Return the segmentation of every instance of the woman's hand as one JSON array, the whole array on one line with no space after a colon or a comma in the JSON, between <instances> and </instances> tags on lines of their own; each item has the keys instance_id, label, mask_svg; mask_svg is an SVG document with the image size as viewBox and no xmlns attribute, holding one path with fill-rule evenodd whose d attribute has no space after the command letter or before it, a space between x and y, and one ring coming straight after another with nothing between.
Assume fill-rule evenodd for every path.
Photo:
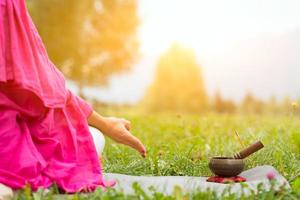
<instances>
[{"instance_id":1,"label":"woman's hand","mask_svg":"<svg viewBox=\"0 0 300 200\"><path fill-rule=\"evenodd\" d=\"M128 120L111 117L107 117L109 118L105 118L105 120L107 125L104 131L104 134L108 136L117 142L122 144L127 145L137 150L141 155L145 157L146 153L146 150L144 146L138 138L133 135L129 132L131 128L131 124Z\"/></svg>"},{"instance_id":2,"label":"woman's hand","mask_svg":"<svg viewBox=\"0 0 300 200\"><path fill-rule=\"evenodd\" d=\"M89 125L94 126L94 127L99 129L103 134L111 138L117 142L122 144L127 145L135 149L144 157L146 156L146 150L144 146L139 139L130 133L131 125L129 121L124 119L117 118L111 117L103 117L98 114L98 113L94 112L88 119Z\"/></svg>"}]
</instances>

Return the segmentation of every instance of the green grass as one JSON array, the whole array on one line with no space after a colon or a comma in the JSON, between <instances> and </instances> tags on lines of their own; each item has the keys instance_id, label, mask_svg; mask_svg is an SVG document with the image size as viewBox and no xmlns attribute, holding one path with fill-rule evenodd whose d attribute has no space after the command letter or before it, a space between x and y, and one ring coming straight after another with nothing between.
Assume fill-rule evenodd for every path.
<instances>
[{"instance_id":1,"label":"green grass","mask_svg":"<svg viewBox=\"0 0 300 200\"><path fill-rule=\"evenodd\" d=\"M247 167L250 168L259 165L272 165L282 173L288 180L292 180L300 174L300 153L299 149L300 143L299 139L300 133L300 119L296 118L286 117L235 116L219 115L197 116L183 116L158 115L154 116L129 116L128 118L132 121L133 127L133 134L137 135L146 144L148 151L148 155L146 159L141 158L137 153L126 147L118 145L109 141L106 146L104 155L105 171L135 175L177 175L206 176L211 174L207 166L210 157L218 155L230 156L242 148L235 135L234 130L238 131L242 139L247 145L259 139L265 144L265 148L259 152L247 159Z\"/></svg>"},{"instance_id":2,"label":"green grass","mask_svg":"<svg viewBox=\"0 0 300 200\"><path fill-rule=\"evenodd\" d=\"M270 199L274 198L283 199L296 199L300 198L300 182L299 178L300 172L300 118L289 116L257 116L227 115L209 114L200 116L167 114L157 114L155 115L128 115L127 117L133 124L133 134L137 135L145 144L148 150L148 155L146 159L142 158L133 150L127 147L120 145L108 140L103 157L103 160L105 172L110 172L134 175L174 175L207 176L212 174L208 168L208 161L211 156L222 155L231 155L242 148L234 134L234 130L238 131L242 139L247 145L259 139L265 144L265 148L245 161L248 169L260 165L273 165L280 173L284 175L293 186L293 190L284 190L280 192L270 191L262 191L258 194L256 194L246 199ZM87 199L126 199L202 199L218 199L212 191L202 192L199 191L181 198L177 197L184 194L176 192L171 196L164 196L154 191L152 197L143 197L143 192L136 185L136 195L130 196L125 195L112 189L104 193L98 190ZM225 199L236 199L236 195L233 194L222 197ZM76 195L71 198L78 199L84 199L88 196L80 195ZM23 192L19 196L21 199Z\"/></svg>"}]
</instances>

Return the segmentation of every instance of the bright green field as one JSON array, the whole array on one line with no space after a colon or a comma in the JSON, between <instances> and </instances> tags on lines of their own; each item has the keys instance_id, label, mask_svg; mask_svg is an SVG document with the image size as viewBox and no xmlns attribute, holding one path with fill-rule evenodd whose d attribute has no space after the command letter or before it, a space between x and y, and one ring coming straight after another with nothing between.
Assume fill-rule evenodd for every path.
<instances>
[{"instance_id":1,"label":"bright green field","mask_svg":"<svg viewBox=\"0 0 300 200\"><path fill-rule=\"evenodd\" d=\"M104 156L104 163L105 171L136 175L179 175L202 176L211 175L208 166L209 157L224 155L230 156L239 151L242 147L234 133L234 129L238 131L243 141L246 145L254 142L259 139L265 144L265 148L256 154L247 159L247 167L250 168L259 165L272 165L282 173L288 180L292 180L300 174L300 119L292 117L281 117L239 116L217 115L211 115L205 116L172 116L168 115L150 116L128 116L133 125L133 134L137 135L146 144L148 151L148 156L145 160L132 150L126 147L110 143L106 145Z\"/></svg>"},{"instance_id":2,"label":"bright green field","mask_svg":"<svg viewBox=\"0 0 300 200\"><path fill-rule=\"evenodd\" d=\"M103 163L105 172L111 172L135 175L176 175L207 176L211 174L208 168L208 161L211 156L222 155L231 155L242 148L235 135L234 130L238 131L244 143L249 144L259 139L265 144L265 148L256 154L247 159L247 168L254 167L260 165L272 165L282 174L287 178L294 188L292 191L284 191L279 193L271 192L263 192L257 196L251 197L254 199L268 199L272 198L285 199L296 199L300 198L299 178L300 172L300 118L289 116L241 116L209 114L200 116L163 114L155 115L142 115L138 116L130 115L125 116L132 122L133 128L132 132L140 138L145 144L148 150L148 156L143 160L134 150L112 142L108 139L103 157ZM74 196L74 199L100 199L100 197L110 199L145 199L142 192L137 192L136 196L127 197L115 191L109 191L105 193L96 193L88 197L80 196ZM212 194L199 194L187 195L184 199L216 199ZM154 199L178 199L178 196L167 197L157 194L151 198ZM234 199L237 197L232 196L227 199Z\"/></svg>"}]
</instances>

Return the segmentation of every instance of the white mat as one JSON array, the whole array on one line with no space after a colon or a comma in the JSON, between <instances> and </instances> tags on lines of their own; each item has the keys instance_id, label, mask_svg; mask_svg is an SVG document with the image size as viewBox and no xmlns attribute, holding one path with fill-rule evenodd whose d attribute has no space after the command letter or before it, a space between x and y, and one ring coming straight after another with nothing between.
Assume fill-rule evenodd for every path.
<instances>
[{"instance_id":1,"label":"white mat","mask_svg":"<svg viewBox=\"0 0 300 200\"><path fill-rule=\"evenodd\" d=\"M149 187L153 186L157 191L168 195L172 194L175 186L179 186L184 193L190 193L201 190L201 191L205 191L209 189L214 191L220 194L229 187L231 187L231 191L240 195L242 191L242 187L240 183L229 184L225 184L215 183L206 182L207 177L198 177L176 176L132 176L120 174L106 173L105 172L104 176L106 180L116 180L118 184L114 187L118 190L122 190L126 194L134 194L134 190L132 188L133 183L137 182L146 193L150 194ZM276 189L283 185L289 188L290 187L288 181L281 175L271 166L261 166L251 169L247 170L240 174L240 176L244 177L248 180L245 184L249 187L243 189L244 194L249 194L251 190L256 192L258 184L262 183L263 186L267 191L270 187L270 182L267 177L267 173L272 173L276 181Z\"/></svg>"}]
</instances>

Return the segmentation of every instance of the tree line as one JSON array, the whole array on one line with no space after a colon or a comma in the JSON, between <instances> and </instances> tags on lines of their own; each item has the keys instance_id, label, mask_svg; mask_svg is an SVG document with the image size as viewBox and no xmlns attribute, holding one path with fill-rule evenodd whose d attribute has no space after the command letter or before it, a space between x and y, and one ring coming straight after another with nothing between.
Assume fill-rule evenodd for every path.
<instances>
[{"instance_id":1,"label":"tree line","mask_svg":"<svg viewBox=\"0 0 300 200\"><path fill-rule=\"evenodd\" d=\"M224 98L218 89L213 97L209 97L206 91L200 64L198 63L193 50L185 48L178 44L173 44L160 58L157 63L155 77L154 81L149 87L141 103L142 106L149 111L168 111L196 113L207 112L212 111L220 113L227 113L264 114L289 114L300 113L298 106L299 100L293 100L287 97L283 100L279 101L274 97L270 97L269 101L264 101L254 96L251 92L247 92L241 102L237 103L231 99Z\"/></svg>"}]
</instances>

